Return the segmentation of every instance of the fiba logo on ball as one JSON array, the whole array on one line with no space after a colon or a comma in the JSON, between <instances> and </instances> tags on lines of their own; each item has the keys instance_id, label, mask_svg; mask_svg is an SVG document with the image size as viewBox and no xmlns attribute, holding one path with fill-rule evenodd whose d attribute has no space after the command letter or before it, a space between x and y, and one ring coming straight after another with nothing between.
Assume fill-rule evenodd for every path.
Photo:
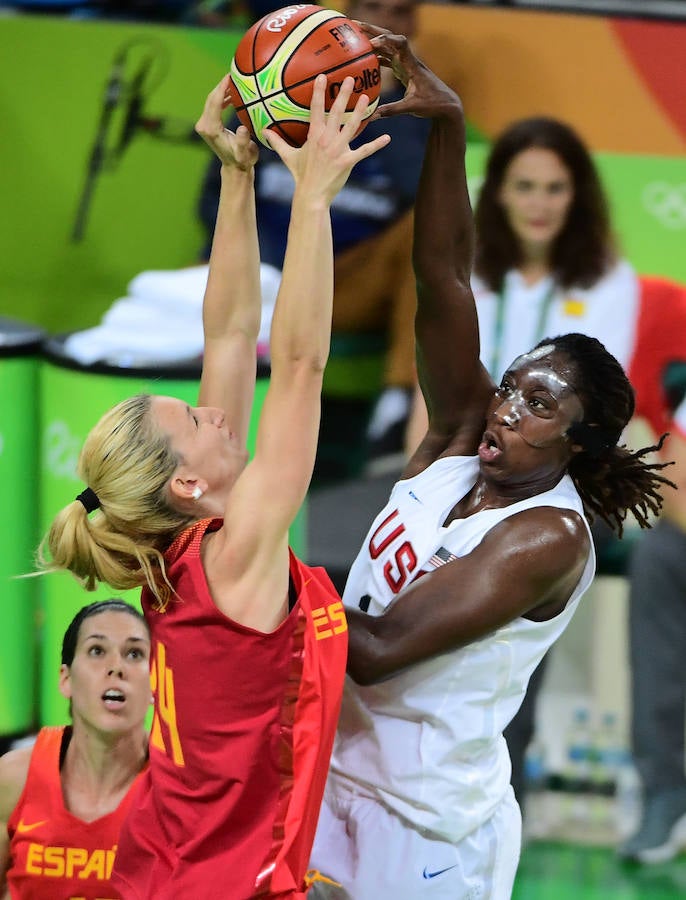
<instances>
[{"instance_id":1,"label":"fiba logo on ball","mask_svg":"<svg viewBox=\"0 0 686 900\"><path fill-rule=\"evenodd\" d=\"M351 76L354 80L354 89L348 105L348 112L352 111L360 94L368 94L370 101L365 122L377 107L381 81L379 63L369 40L356 24L339 12L310 4L289 6L269 13L253 25L240 41L230 67L230 88L232 102L239 120L266 146L270 146L264 136L265 128L273 128L292 146L300 146L306 141L310 118L310 105L314 81L319 73L327 74L326 109L331 107L345 78Z\"/></svg>"}]
</instances>

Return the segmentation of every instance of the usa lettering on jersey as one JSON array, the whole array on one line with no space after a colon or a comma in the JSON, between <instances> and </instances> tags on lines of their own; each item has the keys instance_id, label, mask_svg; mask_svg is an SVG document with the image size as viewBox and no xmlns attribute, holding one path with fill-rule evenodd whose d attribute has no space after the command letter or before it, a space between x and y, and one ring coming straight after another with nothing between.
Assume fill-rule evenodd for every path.
<instances>
[{"instance_id":1,"label":"usa lettering on jersey","mask_svg":"<svg viewBox=\"0 0 686 900\"><path fill-rule=\"evenodd\" d=\"M368 552L372 560L378 560L388 551L389 558L383 564L382 570L384 579L393 595L399 593L406 584L457 558L453 553L443 547L439 547L428 560L426 567L418 570L418 558L410 540L406 536L406 527L399 518L399 510L395 509L382 521L370 537L368 544ZM371 598L367 593L360 600L359 606L364 612L368 610Z\"/></svg>"},{"instance_id":2,"label":"usa lettering on jersey","mask_svg":"<svg viewBox=\"0 0 686 900\"><path fill-rule=\"evenodd\" d=\"M368 545L368 551L372 560L377 560L393 545L391 556L383 565L383 576L391 591L395 595L407 584L418 563L417 556L410 540L405 537L406 531L405 526L399 519L399 512L396 508L380 524L370 538Z\"/></svg>"}]
</instances>

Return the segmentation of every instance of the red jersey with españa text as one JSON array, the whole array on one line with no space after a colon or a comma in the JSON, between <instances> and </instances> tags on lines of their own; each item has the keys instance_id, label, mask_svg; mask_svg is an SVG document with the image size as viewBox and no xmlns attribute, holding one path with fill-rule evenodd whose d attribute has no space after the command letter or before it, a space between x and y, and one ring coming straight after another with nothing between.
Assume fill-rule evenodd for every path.
<instances>
[{"instance_id":1,"label":"red jersey with espa\u00f1a text","mask_svg":"<svg viewBox=\"0 0 686 900\"><path fill-rule=\"evenodd\" d=\"M116 810L92 822L86 822L71 814L64 806L60 775L60 755L65 727L47 727L40 730L32 752L25 787L9 819L7 828L10 840L10 867L7 873L7 880L12 900L117 900L121 897L109 881L116 853L121 824L128 811L139 775Z\"/></svg>"},{"instance_id":2,"label":"red jersey with espa\u00f1a text","mask_svg":"<svg viewBox=\"0 0 686 900\"><path fill-rule=\"evenodd\" d=\"M308 567L290 554L291 593L296 599L286 619L270 634L234 622L218 610L210 596L200 555L202 537L223 524L218 519L199 522L183 533L166 553L167 572L176 592L164 612L155 611L153 594L144 589L141 602L152 633L152 681L155 698L149 769L121 837L113 881L125 900L247 900L254 897L297 898L305 895L305 876L318 817L340 705L347 653L347 626L341 600L323 569Z\"/></svg>"}]
</instances>

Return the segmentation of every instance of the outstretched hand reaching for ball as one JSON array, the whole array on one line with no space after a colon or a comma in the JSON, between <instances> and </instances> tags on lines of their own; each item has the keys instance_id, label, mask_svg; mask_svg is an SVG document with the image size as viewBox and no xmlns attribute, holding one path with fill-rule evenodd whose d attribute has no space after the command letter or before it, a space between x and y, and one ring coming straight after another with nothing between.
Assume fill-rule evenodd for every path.
<instances>
[{"instance_id":1,"label":"outstretched hand reaching for ball","mask_svg":"<svg viewBox=\"0 0 686 900\"><path fill-rule=\"evenodd\" d=\"M206 100L203 112L195 127L196 131L217 155L223 165L232 166L245 171L253 168L258 158L258 148L251 138L250 133L245 126L239 126L235 133L225 128L222 119L222 112L227 104L229 77L228 73L222 80L209 94Z\"/></svg>"},{"instance_id":2,"label":"outstretched hand reaching for ball","mask_svg":"<svg viewBox=\"0 0 686 900\"><path fill-rule=\"evenodd\" d=\"M311 115L307 140L301 148L292 147L276 132L266 129L264 135L292 174L297 184L301 184L316 195L320 195L328 205L344 185L354 165L387 145L391 139L386 133L354 149L350 149L350 142L358 131L365 115L369 102L367 95L361 94L353 111L346 114L346 108L354 86L354 80L350 77L345 78L338 94L329 112L325 113L325 93L327 82L326 75L319 75L315 81L310 109Z\"/></svg>"},{"instance_id":3,"label":"outstretched hand reaching for ball","mask_svg":"<svg viewBox=\"0 0 686 900\"><path fill-rule=\"evenodd\" d=\"M423 63L414 54L406 37L392 34L386 30L363 22L358 22L360 27L370 40L380 62L384 66L390 67L396 77L406 88L405 95L401 100L379 106L371 118L376 119L403 114L410 114L420 117L434 118L449 114L457 108L461 111L461 102L457 94L442 81Z\"/></svg>"}]
</instances>

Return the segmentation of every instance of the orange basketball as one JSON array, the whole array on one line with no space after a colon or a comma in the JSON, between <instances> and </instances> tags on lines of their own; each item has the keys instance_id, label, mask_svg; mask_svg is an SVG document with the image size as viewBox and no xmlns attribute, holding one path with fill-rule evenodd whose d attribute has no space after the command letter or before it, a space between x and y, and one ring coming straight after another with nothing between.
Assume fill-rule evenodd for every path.
<instances>
[{"instance_id":1,"label":"orange basketball","mask_svg":"<svg viewBox=\"0 0 686 900\"><path fill-rule=\"evenodd\" d=\"M347 109L353 109L360 94L368 94L370 101L366 120L377 107L381 78L379 64L370 42L355 22L338 12L314 4L288 6L270 13L251 26L239 43L230 68L230 88L233 105L241 122L248 127L256 138L268 146L263 134L265 128L272 127L292 146L301 146L307 138L313 85L317 75L323 73L327 75L326 109L330 108L345 77L352 76L356 81Z\"/></svg>"}]
</instances>

